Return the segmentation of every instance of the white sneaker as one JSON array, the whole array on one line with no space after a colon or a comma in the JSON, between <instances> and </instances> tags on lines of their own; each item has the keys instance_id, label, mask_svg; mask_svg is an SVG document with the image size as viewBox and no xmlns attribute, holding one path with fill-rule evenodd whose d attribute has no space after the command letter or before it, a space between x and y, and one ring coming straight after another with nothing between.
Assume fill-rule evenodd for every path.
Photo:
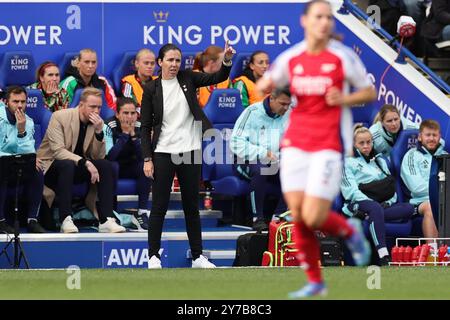
<instances>
[{"instance_id":1,"label":"white sneaker","mask_svg":"<svg viewBox=\"0 0 450 320\"><path fill-rule=\"evenodd\" d=\"M116 219L114 218L108 217L106 222L102 224L99 224L99 232L104 233L119 233L124 232L127 230L123 227L116 223Z\"/></svg>"},{"instance_id":2,"label":"white sneaker","mask_svg":"<svg viewBox=\"0 0 450 320\"><path fill-rule=\"evenodd\" d=\"M78 229L73 222L72 218L70 215L66 217L62 223L60 230L63 233L78 233L79 231Z\"/></svg>"},{"instance_id":3,"label":"white sneaker","mask_svg":"<svg viewBox=\"0 0 450 320\"><path fill-rule=\"evenodd\" d=\"M216 268L216 267L213 263L209 262L207 258L205 256L201 255L197 259L192 261L192 268Z\"/></svg>"},{"instance_id":4,"label":"white sneaker","mask_svg":"<svg viewBox=\"0 0 450 320\"><path fill-rule=\"evenodd\" d=\"M161 260L154 255L149 259L148 264L148 269L162 269Z\"/></svg>"}]
</instances>

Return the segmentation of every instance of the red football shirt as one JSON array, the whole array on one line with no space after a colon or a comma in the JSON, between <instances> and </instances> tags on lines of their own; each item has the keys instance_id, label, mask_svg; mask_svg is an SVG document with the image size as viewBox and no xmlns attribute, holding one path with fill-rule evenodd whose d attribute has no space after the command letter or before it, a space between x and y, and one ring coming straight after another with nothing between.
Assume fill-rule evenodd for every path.
<instances>
[{"instance_id":1,"label":"red football shirt","mask_svg":"<svg viewBox=\"0 0 450 320\"><path fill-rule=\"evenodd\" d=\"M306 51L306 41L301 42L282 53L274 62L264 77L270 77L277 86L289 85L291 92L296 99L296 106L290 114L289 124L281 144L282 148L292 146L309 152L313 152L327 149L341 152L351 150L352 144L352 118L350 110L337 105L333 106L328 105L325 100L325 94L329 88L336 87L344 93L348 93L351 86L358 89L370 86L371 82L361 61L354 51L335 40L330 40L327 48L318 54L311 54Z\"/></svg>"}]
</instances>

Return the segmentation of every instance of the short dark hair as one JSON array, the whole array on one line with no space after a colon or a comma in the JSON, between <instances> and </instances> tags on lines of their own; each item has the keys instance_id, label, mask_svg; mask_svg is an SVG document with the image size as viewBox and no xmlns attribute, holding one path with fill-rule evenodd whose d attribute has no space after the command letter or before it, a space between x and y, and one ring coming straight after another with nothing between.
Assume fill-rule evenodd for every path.
<instances>
[{"instance_id":1,"label":"short dark hair","mask_svg":"<svg viewBox=\"0 0 450 320\"><path fill-rule=\"evenodd\" d=\"M133 104L135 108L137 108L137 104L136 103L132 98L126 97L118 97L116 103L116 109L117 113L119 113L121 108L125 105L128 104Z\"/></svg>"},{"instance_id":2,"label":"short dark hair","mask_svg":"<svg viewBox=\"0 0 450 320\"><path fill-rule=\"evenodd\" d=\"M25 89L21 86L16 85L12 85L7 88L5 96L6 101L8 101L12 93L13 94L20 94L24 93L26 97L27 95L27 93Z\"/></svg>"},{"instance_id":3,"label":"short dark hair","mask_svg":"<svg viewBox=\"0 0 450 320\"><path fill-rule=\"evenodd\" d=\"M426 128L433 130L438 130L440 133L440 124L436 121L431 119L427 119L422 121L419 128L419 132L421 132Z\"/></svg>"},{"instance_id":4,"label":"short dark hair","mask_svg":"<svg viewBox=\"0 0 450 320\"><path fill-rule=\"evenodd\" d=\"M281 88L277 88L273 89L271 93L272 97L276 98L282 95L283 94L289 97L291 97L291 93L289 89L289 87L283 87Z\"/></svg>"},{"instance_id":5,"label":"short dark hair","mask_svg":"<svg viewBox=\"0 0 450 320\"><path fill-rule=\"evenodd\" d=\"M171 43L170 43L163 45L160 49L158 53L158 60L163 60L164 57L167 52L171 50L176 50L180 52L180 53L182 52L180 48L175 45Z\"/></svg>"}]
</instances>

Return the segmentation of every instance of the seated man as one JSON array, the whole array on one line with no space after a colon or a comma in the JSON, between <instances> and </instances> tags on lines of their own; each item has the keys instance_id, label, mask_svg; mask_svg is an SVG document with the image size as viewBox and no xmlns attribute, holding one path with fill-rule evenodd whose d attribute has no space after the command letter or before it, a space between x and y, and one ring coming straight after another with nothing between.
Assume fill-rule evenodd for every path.
<instances>
[{"instance_id":1,"label":"seated man","mask_svg":"<svg viewBox=\"0 0 450 320\"><path fill-rule=\"evenodd\" d=\"M131 98L118 98L117 103L117 111L115 116L107 120L104 129L106 147L107 159L113 161L118 171L118 178L128 178L137 179L138 203L138 211L135 216L138 227L148 230L148 201L151 184L151 180L144 175L143 166L144 163L142 158L140 133L140 123L137 119L137 111L136 102Z\"/></svg>"},{"instance_id":2,"label":"seated man","mask_svg":"<svg viewBox=\"0 0 450 320\"><path fill-rule=\"evenodd\" d=\"M105 77L98 76L96 72L98 63L97 62L97 55L95 51L91 49L82 49L77 57L72 61L72 65L65 71L65 79L60 82L60 87L66 90L69 96L69 105L73 98L76 90L88 87L92 87L100 89L104 92L106 102L109 108L115 110L116 106L116 97L113 89Z\"/></svg>"},{"instance_id":3,"label":"seated man","mask_svg":"<svg viewBox=\"0 0 450 320\"><path fill-rule=\"evenodd\" d=\"M81 96L80 103L76 108L61 110L53 113L47 130L37 154L42 161L45 175L44 180L45 184L44 197L51 208L55 192L58 199L58 205L61 224L61 232L68 233L77 233L78 229L73 222L71 205L73 184L90 181L91 185L89 193L86 199L86 205L93 212L97 211L100 222L99 232L124 232L125 228L117 224L113 216L113 202L115 181L113 168L111 163L105 159L105 146L103 130L104 123L99 115L102 104L102 91L95 88L85 88ZM98 189L98 204L95 208L95 202Z\"/></svg>"},{"instance_id":4,"label":"seated man","mask_svg":"<svg viewBox=\"0 0 450 320\"><path fill-rule=\"evenodd\" d=\"M406 186L411 193L410 203L415 206L416 212L423 215L423 221L422 228L424 236L428 238L434 238L438 237L438 232L429 199L429 183L432 158L439 155L445 154L443 142L441 139L440 127L439 123L433 120L423 120L420 126L418 138L419 142L418 146L409 150L405 155L402 161L401 170L401 177Z\"/></svg>"},{"instance_id":5,"label":"seated man","mask_svg":"<svg viewBox=\"0 0 450 320\"><path fill-rule=\"evenodd\" d=\"M6 93L6 106L0 101L0 157L6 156L35 153L34 126L33 120L25 114L27 95L25 89L19 86L10 86ZM24 186L24 191L23 198L27 200L28 225L27 226L28 232L37 233L43 233L47 231L37 222L38 213L42 197L43 185L43 175L41 170L39 161L36 161L36 169L33 173L22 177L21 182ZM2 176L0 183L0 232L14 233L14 229L5 222L5 206L8 183L7 179ZM12 186L15 187L15 181L12 181Z\"/></svg>"},{"instance_id":6,"label":"seated man","mask_svg":"<svg viewBox=\"0 0 450 320\"><path fill-rule=\"evenodd\" d=\"M279 159L279 143L284 132L285 126L289 117L287 112L291 104L291 95L288 88L280 90L278 88L262 101L254 104L246 108L244 112L240 115L234 126L230 142L231 151L238 157L238 163L233 166L239 176L249 181L251 189L251 198L253 214L257 218L253 225L254 230L264 230L268 228L267 222L271 220L273 212L266 208L264 206L270 188L278 190L278 199L282 201L283 211L286 207L281 192L278 167L274 170L275 164Z\"/></svg>"}]
</instances>

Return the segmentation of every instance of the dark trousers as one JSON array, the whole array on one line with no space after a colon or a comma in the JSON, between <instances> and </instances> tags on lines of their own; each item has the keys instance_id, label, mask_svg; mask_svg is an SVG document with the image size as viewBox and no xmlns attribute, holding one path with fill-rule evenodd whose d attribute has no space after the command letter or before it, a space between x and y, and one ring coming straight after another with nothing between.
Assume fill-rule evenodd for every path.
<instances>
[{"instance_id":1,"label":"dark trousers","mask_svg":"<svg viewBox=\"0 0 450 320\"><path fill-rule=\"evenodd\" d=\"M365 212L368 216L367 218L370 224L370 232L376 248L379 249L386 246L385 237L385 222L400 220L407 220L411 218L415 209L410 203L398 203L384 209L378 202L370 200L358 201L358 210ZM354 204L349 206L350 211L354 211Z\"/></svg>"},{"instance_id":2,"label":"dark trousers","mask_svg":"<svg viewBox=\"0 0 450 320\"><path fill-rule=\"evenodd\" d=\"M116 177L126 179L136 179L137 184L138 202L138 209L148 209L148 200L152 182L152 180L144 175L143 168L144 161L140 161L135 163L131 163L125 166L125 165L120 166L119 162L112 162L113 167L116 172Z\"/></svg>"},{"instance_id":3,"label":"dark trousers","mask_svg":"<svg viewBox=\"0 0 450 320\"><path fill-rule=\"evenodd\" d=\"M250 198L253 215L259 219L263 219L267 221L270 221L274 212L281 213L287 210L287 208L282 195L280 182L279 171L275 174L264 174L264 168L268 169L268 165L259 163L255 164L234 164L233 168L236 174L243 179L249 181L251 190ZM275 199L269 199L269 196L275 197Z\"/></svg>"},{"instance_id":4,"label":"dark trousers","mask_svg":"<svg viewBox=\"0 0 450 320\"><path fill-rule=\"evenodd\" d=\"M70 160L55 160L45 174L45 185L54 190L58 199L58 204L60 220L62 222L67 216L72 215L72 196L74 184L78 184L84 182L90 182L91 175L85 166L80 167ZM107 217L113 217L113 203L115 186L114 171L111 163L107 160L90 160L97 169L99 173L100 181L96 183L97 187L98 202L97 207L100 222L104 223Z\"/></svg>"},{"instance_id":5,"label":"dark trousers","mask_svg":"<svg viewBox=\"0 0 450 320\"><path fill-rule=\"evenodd\" d=\"M22 199L26 199L27 205L27 214L28 218L37 219L39 209L42 198L44 182L44 177L41 171L34 170L32 174L26 176L22 176L20 183L23 187L23 191L20 194ZM0 184L0 220L3 220L5 217L5 206L7 195L7 188L16 188L16 181L13 180L8 182L3 180ZM15 197L15 190L14 195Z\"/></svg>"},{"instance_id":6,"label":"dark trousers","mask_svg":"<svg viewBox=\"0 0 450 320\"><path fill-rule=\"evenodd\" d=\"M201 171L201 163L194 164L194 151L183 154L186 159L190 159L189 163L184 163L178 164L173 161L171 154L163 153L154 153L153 161L154 167L154 179L152 193L152 206L149 221L148 237L149 247L149 257L154 255L160 258L159 251L161 244L161 238L164 220L170 200L171 188L175 173L176 173L179 182L182 200L182 205L185 216L186 228L193 259L198 258L202 253L201 225L198 204L199 198L199 186ZM201 151L195 151L196 153Z\"/></svg>"}]
</instances>

